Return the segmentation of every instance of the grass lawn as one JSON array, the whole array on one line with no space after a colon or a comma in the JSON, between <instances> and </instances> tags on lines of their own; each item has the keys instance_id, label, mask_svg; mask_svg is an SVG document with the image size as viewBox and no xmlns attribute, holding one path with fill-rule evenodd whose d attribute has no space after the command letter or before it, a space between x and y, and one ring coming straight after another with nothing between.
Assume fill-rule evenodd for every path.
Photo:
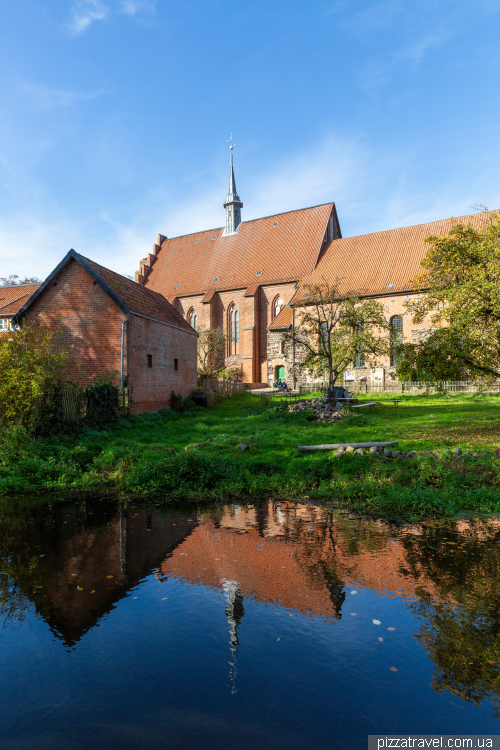
<instances>
[{"instance_id":1,"label":"grass lawn","mask_svg":"<svg viewBox=\"0 0 500 750\"><path fill-rule=\"evenodd\" d=\"M0 494L9 495L28 492L78 490L112 493L123 497L139 495L164 499L212 500L217 499L252 499L274 495L340 504L362 514L395 519L410 519L467 512L500 512L500 458L494 454L500 446L500 395L455 395L403 396L399 407L381 406L363 410L332 425L309 421L306 414L287 413L281 396L270 400L247 394L230 398L211 409L135 416L104 432L88 431L72 437L35 440L19 430L0 432ZM489 452L480 458L431 459L419 456L413 459L391 460L378 455L335 457L331 452L298 453L298 444L399 440L399 450L440 450L457 448ZM360 400L390 400L388 393ZM252 439L251 448L242 453L238 446ZM186 445L201 444L186 451Z\"/></svg>"}]
</instances>

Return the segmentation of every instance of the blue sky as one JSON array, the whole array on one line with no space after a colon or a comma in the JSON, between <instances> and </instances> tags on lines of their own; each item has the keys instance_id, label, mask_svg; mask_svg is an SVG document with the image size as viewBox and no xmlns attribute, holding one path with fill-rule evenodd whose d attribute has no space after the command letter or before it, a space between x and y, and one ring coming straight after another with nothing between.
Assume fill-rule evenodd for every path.
<instances>
[{"instance_id":1,"label":"blue sky","mask_svg":"<svg viewBox=\"0 0 500 750\"><path fill-rule=\"evenodd\" d=\"M226 2L217 0L19 0L1 3L0 46L0 276L11 274L45 277L70 247L122 273L133 274L159 233L171 236L223 225L228 166L227 138L234 133L236 181L246 219L335 200L344 236L423 222L470 212L474 203L500 208L499 76L500 68L500 3L496 0L389 0L380 2L311 0Z\"/></svg>"}]
</instances>

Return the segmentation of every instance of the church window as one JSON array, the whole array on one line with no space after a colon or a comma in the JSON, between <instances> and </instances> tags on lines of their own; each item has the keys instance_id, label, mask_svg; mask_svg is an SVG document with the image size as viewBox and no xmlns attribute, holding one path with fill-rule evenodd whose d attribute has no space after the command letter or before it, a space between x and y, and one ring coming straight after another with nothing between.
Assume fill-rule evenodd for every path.
<instances>
[{"instance_id":1,"label":"church window","mask_svg":"<svg viewBox=\"0 0 500 750\"><path fill-rule=\"evenodd\" d=\"M153 359L151 354L148 354L147 357L147 364L148 368L152 368L153 364Z\"/></svg>"},{"instance_id":2,"label":"church window","mask_svg":"<svg viewBox=\"0 0 500 750\"><path fill-rule=\"evenodd\" d=\"M401 316L397 315L392 317L390 321L391 333L391 351L390 362L391 366L397 366L399 362L399 358L396 354L396 350L399 345L403 343L403 320Z\"/></svg>"},{"instance_id":3,"label":"church window","mask_svg":"<svg viewBox=\"0 0 500 750\"><path fill-rule=\"evenodd\" d=\"M198 331L198 317L195 310L191 309L190 313L188 315L188 320L191 326L197 331Z\"/></svg>"},{"instance_id":4,"label":"church window","mask_svg":"<svg viewBox=\"0 0 500 750\"><path fill-rule=\"evenodd\" d=\"M365 353L361 350L360 346L356 346L357 352L354 359L354 367L365 367ZM364 328L363 324L359 324L357 329L360 334Z\"/></svg>"},{"instance_id":5,"label":"church window","mask_svg":"<svg viewBox=\"0 0 500 750\"><path fill-rule=\"evenodd\" d=\"M284 306L284 302L281 297L277 296L274 301L273 304L273 319L276 318L279 313L283 308Z\"/></svg>"},{"instance_id":6,"label":"church window","mask_svg":"<svg viewBox=\"0 0 500 750\"><path fill-rule=\"evenodd\" d=\"M230 354L238 354L239 336L239 311L236 305L232 304L230 308L229 318L230 338Z\"/></svg>"}]
</instances>

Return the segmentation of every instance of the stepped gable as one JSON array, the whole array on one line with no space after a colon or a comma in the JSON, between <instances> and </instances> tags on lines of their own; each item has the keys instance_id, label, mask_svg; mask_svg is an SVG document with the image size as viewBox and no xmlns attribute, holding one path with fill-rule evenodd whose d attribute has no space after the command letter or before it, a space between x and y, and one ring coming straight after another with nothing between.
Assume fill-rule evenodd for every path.
<instances>
[{"instance_id":1,"label":"stepped gable","mask_svg":"<svg viewBox=\"0 0 500 750\"><path fill-rule=\"evenodd\" d=\"M29 285L17 285L0 287L0 317L6 317L15 315L19 310L29 299L34 292L39 288L40 284L31 284Z\"/></svg>"},{"instance_id":2,"label":"stepped gable","mask_svg":"<svg viewBox=\"0 0 500 750\"><path fill-rule=\"evenodd\" d=\"M319 257L332 208L335 212L333 202L321 205L240 223L237 233L223 237L223 228L215 229L164 240L155 254L150 256L150 263L143 266L145 273L144 286L170 298L204 293L210 290L219 291L230 289L246 288L255 282L259 284L299 280L311 273Z\"/></svg>"},{"instance_id":3,"label":"stepped gable","mask_svg":"<svg viewBox=\"0 0 500 750\"><path fill-rule=\"evenodd\" d=\"M455 223L471 224L476 229L483 228L495 212L485 212L476 214L461 216L419 225L372 233L364 235L337 239L327 244L320 261L312 273L300 286L293 298L292 303L301 302L307 293L304 288L307 284L312 286L326 282L331 283L339 282L340 292L351 292L360 296L378 296L409 292L413 291L411 280L422 271L421 263L430 246L423 241L431 234L440 236L447 234Z\"/></svg>"}]
</instances>

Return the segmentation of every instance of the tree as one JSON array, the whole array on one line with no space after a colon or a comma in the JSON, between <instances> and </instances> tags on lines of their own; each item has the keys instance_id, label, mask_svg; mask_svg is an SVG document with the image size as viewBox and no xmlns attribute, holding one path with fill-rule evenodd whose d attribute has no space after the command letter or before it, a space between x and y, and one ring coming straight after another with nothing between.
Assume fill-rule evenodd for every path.
<instances>
[{"instance_id":1,"label":"tree","mask_svg":"<svg viewBox=\"0 0 500 750\"><path fill-rule=\"evenodd\" d=\"M294 304L296 325L289 331L283 334L286 347L293 345L305 353L303 364L315 375L328 374L328 391L332 395L335 383L345 369L361 360L368 366L374 366L376 356L387 354L390 344L384 306L373 300L361 301L355 295L342 292L338 281L332 284L326 281L316 285L305 285L300 301Z\"/></svg>"},{"instance_id":2,"label":"tree","mask_svg":"<svg viewBox=\"0 0 500 750\"><path fill-rule=\"evenodd\" d=\"M198 373L204 377L214 377L224 368L224 353L226 345L226 337L221 327L213 329L199 329L197 354L198 360Z\"/></svg>"},{"instance_id":3,"label":"tree","mask_svg":"<svg viewBox=\"0 0 500 750\"><path fill-rule=\"evenodd\" d=\"M425 363L426 379L445 380L460 377L465 379L479 376L500 378L500 214L494 214L484 228L478 229L458 223L444 236L431 235L424 240L431 246L422 264L424 271L414 280L415 288L422 290L422 296L406 305L416 323L421 323L429 315L434 329L427 340L417 345L407 345L402 350L402 368L418 370Z\"/></svg>"},{"instance_id":4,"label":"tree","mask_svg":"<svg viewBox=\"0 0 500 750\"><path fill-rule=\"evenodd\" d=\"M8 277L0 277L0 286L10 286L25 285L40 284L41 280L37 277L33 277L21 279L16 275L11 275Z\"/></svg>"},{"instance_id":5,"label":"tree","mask_svg":"<svg viewBox=\"0 0 500 750\"><path fill-rule=\"evenodd\" d=\"M60 386L68 355L59 342L61 331L48 329L40 325L25 325L21 329L3 334L0 338L0 422L6 425L19 424L32 427L37 415L44 406L44 401L48 395Z\"/></svg>"}]
</instances>

